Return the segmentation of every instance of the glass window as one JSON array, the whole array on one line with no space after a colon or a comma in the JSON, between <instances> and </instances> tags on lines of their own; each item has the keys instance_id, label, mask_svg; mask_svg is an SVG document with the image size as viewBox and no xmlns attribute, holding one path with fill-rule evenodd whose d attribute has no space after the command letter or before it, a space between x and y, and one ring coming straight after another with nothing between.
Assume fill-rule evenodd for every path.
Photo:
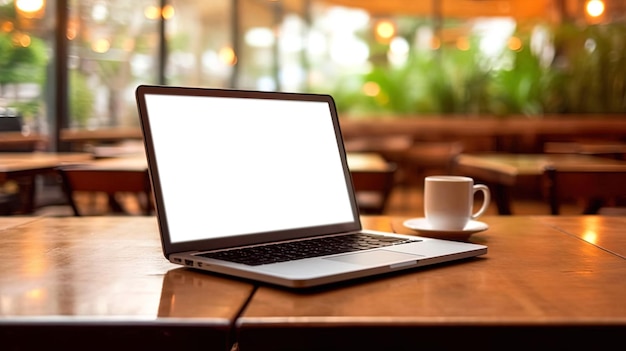
<instances>
[{"instance_id":1,"label":"glass window","mask_svg":"<svg viewBox=\"0 0 626 351\"><path fill-rule=\"evenodd\" d=\"M53 7L45 5L44 1L23 1L17 2L0 0L0 131L18 131L26 135L34 133L47 131L47 115L45 101L46 91L52 82L50 80L51 47L53 42L54 20L55 16Z\"/></svg>"},{"instance_id":2,"label":"glass window","mask_svg":"<svg viewBox=\"0 0 626 351\"><path fill-rule=\"evenodd\" d=\"M162 13L156 0L133 1L115 0L104 1L100 0L83 1L73 0L69 3L69 16L67 32L69 43L68 70L69 92L69 128L92 129L110 127L138 126L134 90L139 83L157 83L158 77L159 22L162 16L167 17L166 8Z\"/></svg>"},{"instance_id":3,"label":"glass window","mask_svg":"<svg viewBox=\"0 0 626 351\"><path fill-rule=\"evenodd\" d=\"M16 130L26 133L52 134L58 127L73 130L138 128L133 89L141 83L329 93L335 97L342 115L403 115L440 114L537 115L557 113L624 113L626 70L626 4L624 0L568 0L502 1L490 7L475 1L442 0L438 1L271 0L219 0L203 1L181 0L67 0L67 9L60 0L0 0L0 114L13 117L1 119L0 130ZM58 7L67 12L67 27L59 28L56 12ZM64 97L68 98L67 117L53 107ZM59 37L68 39L67 53L56 53ZM67 92L59 91L56 76L69 78ZM57 55L66 55L67 69L56 70Z\"/></svg>"},{"instance_id":4,"label":"glass window","mask_svg":"<svg viewBox=\"0 0 626 351\"><path fill-rule=\"evenodd\" d=\"M222 0L203 2L184 0L172 0L175 15L166 22L168 55L166 73L167 84L216 87L234 87L246 89L295 91L302 91L306 85L306 76L304 60L306 28L305 17L305 1L299 0L290 1Z\"/></svg>"},{"instance_id":5,"label":"glass window","mask_svg":"<svg viewBox=\"0 0 626 351\"><path fill-rule=\"evenodd\" d=\"M172 0L170 4L173 15L166 20L166 36L168 52L165 76L167 84L212 87L229 87L237 58L233 49L232 0L193 1L189 0Z\"/></svg>"}]
</instances>

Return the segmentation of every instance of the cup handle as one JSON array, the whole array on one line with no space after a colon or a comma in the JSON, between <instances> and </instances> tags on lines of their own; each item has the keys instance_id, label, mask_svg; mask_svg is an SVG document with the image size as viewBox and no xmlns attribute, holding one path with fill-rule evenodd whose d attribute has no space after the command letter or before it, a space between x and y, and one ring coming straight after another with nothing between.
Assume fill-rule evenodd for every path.
<instances>
[{"instance_id":1,"label":"cup handle","mask_svg":"<svg viewBox=\"0 0 626 351\"><path fill-rule=\"evenodd\" d=\"M490 203L490 193L489 189L486 185L482 184L477 184L473 186L473 192L474 196L477 191L482 191L484 196L483 202L481 207L476 213L472 214L471 218L472 220L476 219L482 215L484 214L484 213L487 209Z\"/></svg>"}]
</instances>

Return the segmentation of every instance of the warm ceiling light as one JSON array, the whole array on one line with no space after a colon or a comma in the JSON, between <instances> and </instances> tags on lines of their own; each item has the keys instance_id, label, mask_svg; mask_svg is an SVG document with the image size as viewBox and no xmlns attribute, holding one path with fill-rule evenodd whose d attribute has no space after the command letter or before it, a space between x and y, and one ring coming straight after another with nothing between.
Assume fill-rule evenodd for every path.
<instances>
[{"instance_id":1,"label":"warm ceiling light","mask_svg":"<svg viewBox=\"0 0 626 351\"><path fill-rule=\"evenodd\" d=\"M144 16L148 19L155 20L161 17L166 20L171 19L175 14L175 10L173 6L169 5L165 5L162 9L157 6L151 5L144 8Z\"/></svg>"},{"instance_id":2,"label":"warm ceiling light","mask_svg":"<svg viewBox=\"0 0 626 351\"><path fill-rule=\"evenodd\" d=\"M600 0L591 0L589 1L588 1L585 8L587 13L592 17L597 17L601 16L604 12L605 8L604 2Z\"/></svg>"},{"instance_id":3,"label":"warm ceiling light","mask_svg":"<svg viewBox=\"0 0 626 351\"><path fill-rule=\"evenodd\" d=\"M43 17L45 4L45 0L17 0L15 3L15 7L18 12L27 18L39 18Z\"/></svg>"},{"instance_id":4,"label":"warm ceiling light","mask_svg":"<svg viewBox=\"0 0 626 351\"><path fill-rule=\"evenodd\" d=\"M111 44L109 40L102 38L104 39L99 39L93 42L92 43L91 47L94 52L103 54L110 50Z\"/></svg>"},{"instance_id":5,"label":"warm ceiling light","mask_svg":"<svg viewBox=\"0 0 626 351\"><path fill-rule=\"evenodd\" d=\"M229 47L224 47L219 50L219 51L218 55L221 61L225 64L233 66L237 63L237 57L233 49Z\"/></svg>"},{"instance_id":6,"label":"warm ceiling light","mask_svg":"<svg viewBox=\"0 0 626 351\"><path fill-rule=\"evenodd\" d=\"M16 8L20 11L28 13L32 13L37 12L43 9L44 5L44 0L17 0L15 3Z\"/></svg>"},{"instance_id":7,"label":"warm ceiling light","mask_svg":"<svg viewBox=\"0 0 626 351\"><path fill-rule=\"evenodd\" d=\"M165 5L162 10L162 17L167 20L172 18L174 16L175 12L174 7L170 5Z\"/></svg>"},{"instance_id":8,"label":"warm ceiling light","mask_svg":"<svg viewBox=\"0 0 626 351\"><path fill-rule=\"evenodd\" d=\"M16 46L24 47L25 48L30 46L31 42L31 38L29 35L22 33L18 33L13 36L13 44Z\"/></svg>"},{"instance_id":9,"label":"warm ceiling light","mask_svg":"<svg viewBox=\"0 0 626 351\"><path fill-rule=\"evenodd\" d=\"M0 27L3 32L8 32L6 33L13 31L14 27L14 24L10 21L6 21L1 24Z\"/></svg>"},{"instance_id":10,"label":"warm ceiling light","mask_svg":"<svg viewBox=\"0 0 626 351\"><path fill-rule=\"evenodd\" d=\"M378 22L375 28L375 32L376 36L379 40L380 41L388 41L395 35L396 29L393 23L389 21L385 20Z\"/></svg>"},{"instance_id":11,"label":"warm ceiling light","mask_svg":"<svg viewBox=\"0 0 626 351\"><path fill-rule=\"evenodd\" d=\"M509 38L507 45L509 49L515 51L519 51L521 50L523 45L521 39L520 39L517 37L513 36Z\"/></svg>"},{"instance_id":12,"label":"warm ceiling light","mask_svg":"<svg viewBox=\"0 0 626 351\"><path fill-rule=\"evenodd\" d=\"M462 51L466 51L470 50L471 47L469 39L466 37L459 37L456 41L456 48Z\"/></svg>"},{"instance_id":13,"label":"warm ceiling light","mask_svg":"<svg viewBox=\"0 0 626 351\"><path fill-rule=\"evenodd\" d=\"M144 15L147 19L154 20L158 18L160 14L160 9L156 6L150 5L152 6L147 6L144 10Z\"/></svg>"},{"instance_id":14,"label":"warm ceiling light","mask_svg":"<svg viewBox=\"0 0 626 351\"><path fill-rule=\"evenodd\" d=\"M379 94L381 89L380 88L379 84L370 81L365 83L362 88L363 92L365 95L373 97L378 95Z\"/></svg>"}]
</instances>

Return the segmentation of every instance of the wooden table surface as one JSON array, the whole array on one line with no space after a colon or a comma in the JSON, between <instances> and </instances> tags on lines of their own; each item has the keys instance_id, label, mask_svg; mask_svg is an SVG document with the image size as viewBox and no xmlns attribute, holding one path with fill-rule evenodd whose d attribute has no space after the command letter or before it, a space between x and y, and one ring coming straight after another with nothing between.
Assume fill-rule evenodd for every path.
<instances>
[{"instance_id":1,"label":"wooden table surface","mask_svg":"<svg viewBox=\"0 0 626 351\"><path fill-rule=\"evenodd\" d=\"M34 210L34 203L36 194L35 177L39 175L54 173L57 167L67 164L74 164L88 162L92 159L91 153L65 153L43 152L0 152L0 186L10 180L14 181L18 185L21 207L17 212L21 214L31 214Z\"/></svg>"},{"instance_id":2,"label":"wooden table surface","mask_svg":"<svg viewBox=\"0 0 626 351\"><path fill-rule=\"evenodd\" d=\"M12 131L10 132L0 132L0 148L7 151L16 149L21 150L36 150L44 146L47 142L47 136L34 133L24 134L20 131Z\"/></svg>"},{"instance_id":3,"label":"wooden table surface","mask_svg":"<svg viewBox=\"0 0 626 351\"><path fill-rule=\"evenodd\" d=\"M85 166L95 169L123 169L138 170L147 168L147 160L145 154L140 152L135 152L123 155L115 154L115 157L106 157L93 160L85 163ZM387 162L382 156L376 153L347 153L347 160L351 171L370 171L383 170L387 169Z\"/></svg>"},{"instance_id":4,"label":"wooden table surface","mask_svg":"<svg viewBox=\"0 0 626 351\"><path fill-rule=\"evenodd\" d=\"M498 207L499 214L512 214L511 205L511 188L516 185L520 177L539 177L543 175L545 169L550 166L559 169L626 170L626 162L620 160L577 154L511 154L503 153L495 154L487 153L485 154L460 154L455 160L453 169L455 174L469 176L480 182L486 182L490 187L493 193L493 197Z\"/></svg>"},{"instance_id":5,"label":"wooden table surface","mask_svg":"<svg viewBox=\"0 0 626 351\"><path fill-rule=\"evenodd\" d=\"M599 157L585 155L571 154L491 154L463 154L459 155L455 162L455 167L458 172L469 173L487 181L491 181L501 183L505 185L515 185L517 176L538 176L542 174L545 168L549 166L562 167L572 167L570 166L598 168L617 166L625 166L626 164L622 161Z\"/></svg>"},{"instance_id":6,"label":"wooden table surface","mask_svg":"<svg viewBox=\"0 0 626 351\"><path fill-rule=\"evenodd\" d=\"M232 342L232 326L238 313L253 290L253 284L177 268L163 257L155 217L78 217L60 218L0 217L0 337L4 345L15 343L17 349L32 349L56 344L80 346L90 349L100 349L123 346L122 349L186 349L186 345L196 349L229 349ZM120 337L126 344L120 346Z\"/></svg>"},{"instance_id":7,"label":"wooden table surface","mask_svg":"<svg viewBox=\"0 0 626 351\"><path fill-rule=\"evenodd\" d=\"M470 347L474 349L507 349L513 346L520 349L561 349L602 348L621 341L626 330L626 268L624 231L626 219L615 217L529 217L504 216L480 218L491 226L487 231L473 235L469 241L488 245L489 251L486 256L410 272L299 293L267 286L259 287L238 321L240 350L283 349L446 349ZM411 233L402 226L403 217L388 220L365 221L365 227Z\"/></svg>"},{"instance_id":8,"label":"wooden table surface","mask_svg":"<svg viewBox=\"0 0 626 351\"><path fill-rule=\"evenodd\" d=\"M361 153L355 152L350 152L346 154L348 166L351 172L366 171L383 171L389 168L386 160L378 153L365 152Z\"/></svg>"},{"instance_id":9,"label":"wooden table surface","mask_svg":"<svg viewBox=\"0 0 626 351\"><path fill-rule=\"evenodd\" d=\"M570 153L568 154L576 153L586 155L591 155L607 157L611 157L615 159L623 159L626 154L626 143L615 141L599 141L568 142L546 142L544 145L544 152L549 153Z\"/></svg>"},{"instance_id":10,"label":"wooden table surface","mask_svg":"<svg viewBox=\"0 0 626 351\"><path fill-rule=\"evenodd\" d=\"M64 164L70 164L87 162L92 159L91 153L65 153L43 152L18 152L14 153L6 152L0 152L0 181L20 176L39 174L43 172L47 172L55 168Z\"/></svg>"},{"instance_id":11,"label":"wooden table surface","mask_svg":"<svg viewBox=\"0 0 626 351\"><path fill-rule=\"evenodd\" d=\"M542 218L542 222L549 225L570 235L574 236L602 249L626 259L626 217L621 216L611 217L593 216L569 217L556 216L552 217L546 217Z\"/></svg>"},{"instance_id":12,"label":"wooden table surface","mask_svg":"<svg viewBox=\"0 0 626 351\"><path fill-rule=\"evenodd\" d=\"M530 349L603 349L622 341L626 331L626 259L625 218L593 216L487 216L480 219L489 225L488 231L474 234L469 240L490 247L486 256L297 292L290 290L187 269L169 263L162 255L155 217L0 217L0 337L6 345L29 349L60 345L75 349L97 342L98 348L118 347L122 341L126 347L146 349L228 349L236 342L239 350L352 349L441 349L464 347L487 349L506 349L512 346ZM406 218L377 216L362 218L365 228L416 234L401 225Z\"/></svg>"}]
</instances>

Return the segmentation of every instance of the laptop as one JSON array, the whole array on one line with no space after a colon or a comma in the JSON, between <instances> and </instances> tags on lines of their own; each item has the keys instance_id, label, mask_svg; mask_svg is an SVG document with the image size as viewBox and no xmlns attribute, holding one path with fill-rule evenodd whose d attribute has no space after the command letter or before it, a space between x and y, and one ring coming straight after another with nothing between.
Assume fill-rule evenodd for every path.
<instances>
[{"instance_id":1,"label":"laptop","mask_svg":"<svg viewBox=\"0 0 626 351\"><path fill-rule=\"evenodd\" d=\"M136 97L148 162L164 256L173 263L189 267L291 288L306 288L358 278L482 255L488 251L486 246L469 243L366 230L362 228L334 101L330 95L142 85L136 89Z\"/></svg>"}]
</instances>

